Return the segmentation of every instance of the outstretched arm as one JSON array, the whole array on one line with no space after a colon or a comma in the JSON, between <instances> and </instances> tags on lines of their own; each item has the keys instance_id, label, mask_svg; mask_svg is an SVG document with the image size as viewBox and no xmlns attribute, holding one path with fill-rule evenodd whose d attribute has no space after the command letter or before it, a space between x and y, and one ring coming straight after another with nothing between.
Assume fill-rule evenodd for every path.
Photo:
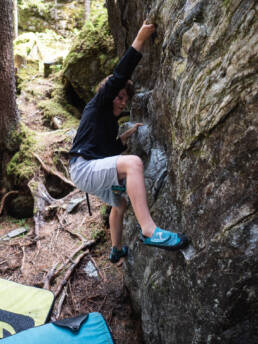
<instances>
[{"instance_id":1,"label":"outstretched arm","mask_svg":"<svg viewBox=\"0 0 258 344\"><path fill-rule=\"evenodd\" d=\"M144 43L155 31L155 26L152 24L146 24L146 22L145 20L142 26L138 32L136 37L132 45L133 48L140 52L142 50Z\"/></svg>"}]
</instances>

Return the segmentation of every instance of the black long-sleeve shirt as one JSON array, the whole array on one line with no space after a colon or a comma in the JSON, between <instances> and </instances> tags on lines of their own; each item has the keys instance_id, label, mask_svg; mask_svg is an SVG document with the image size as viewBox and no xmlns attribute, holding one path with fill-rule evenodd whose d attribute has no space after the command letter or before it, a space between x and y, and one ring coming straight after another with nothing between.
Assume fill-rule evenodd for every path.
<instances>
[{"instance_id":1,"label":"black long-sleeve shirt","mask_svg":"<svg viewBox=\"0 0 258 344\"><path fill-rule=\"evenodd\" d=\"M125 87L126 82L131 76L134 70L142 56L139 52L132 47L130 47L117 65L112 76L85 107L82 116L80 124L73 142L73 146L70 152L73 155L79 155L85 158L86 160L99 159L111 156L118 155L125 150L126 146L124 146L119 138L117 138L118 132L118 118L113 115L113 100L118 95L119 91Z\"/></svg>"}]
</instances>

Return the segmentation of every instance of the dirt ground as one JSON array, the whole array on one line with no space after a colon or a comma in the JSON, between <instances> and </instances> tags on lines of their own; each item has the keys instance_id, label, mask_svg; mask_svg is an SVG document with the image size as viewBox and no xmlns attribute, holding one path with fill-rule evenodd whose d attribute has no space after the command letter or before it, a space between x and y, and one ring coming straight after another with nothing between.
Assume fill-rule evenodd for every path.
<instances>
[{"instance_id":1,"label":"dirt ground","mask_svg":"<svg viewBox=\"0 0 258 344\"><path fill-rule=\"evenodd\" d=\"M105 318L112 332L116 344L138 344L142 343L139 320L135 316L130 304L129 294L124 284L123 273L123 261L113 265L108 259L111 245L109 229L104 225L102 213L105 205L93 196L90 197L92 216L89 215L85 195L75 188L64 199L62 205L54 206L49 205L44 214L44 218L41 224L38 236L35 235L35 222L33 218L24 219L20 220L7 216L5 208L0 216L0 237L19 227L27 228L27 233L6 241L0 241L0 277L9 280L27 285L49 289L54 293L58 293L51 316L52 320L76 316L90 312L100 312ZM37 104L37 98L32 102L24 93L19 96L18 101L22 120L33 130L43 134L48 132L49 128L44 127ZM45 164L51 156L50 147L47 143L40 156ZM72 201L82 199L71 213L67 212L66 206ZM89 261L94 267L96 276L91 276L85 270ZM42 80L41 85L45 90L53 85L46 80ZM47 135L50 144L52 139L51 135ZM41 87L37 83L30 87ZM62 140L58 140L58 144L62 144ZM35 84L41 80L35 79ZM79 264L75 264L80 257ZM92 242L88 248L87 243Z\"/></svg>"},{"instance_id":2,"label":"dirt ground","mask_svg":"<svg viewBox=\"0 0 258 344\"><path fill-rule=\"evenodd\" d=\"M40 230L40 237L39 241L34 241L34 223L32 218L25 221L15 220L5 216L0 217L0 230L1 236L17 228L25 226L28 230L28 234L0 243L0 277L27 285L43 288L49 273L53 267L64 264L65 268L51 280L50 290L55 292L62 282L65 276L68 267L72 266L71 257L81 244L80 240L70 233L78 232L87 240L91 240L93 233L101 233L100 238L88 251L74 270L65 287L57 298L52 313L52 319L59 319L76 316L90 312L98 312L102 313L111 329L114 339L116 343L141 343L139 322L134 316L129 297L123 281L123 261L116 264L110 263L108 259L110 248L110 234L108 229L104 228L100 213L103 204L91 195L90 199L93 216L89 216L86 201L82 201L70 215L64 212L60 216L65 225L61 225L55 216L46 219ZM91 277L84 270L90 260L97 271L97 277ZM62 294L65 298L60 314L57 314L60 300ZM72 198L84 197L82 193L78 191Z\"/></svg>"}]
</instances>

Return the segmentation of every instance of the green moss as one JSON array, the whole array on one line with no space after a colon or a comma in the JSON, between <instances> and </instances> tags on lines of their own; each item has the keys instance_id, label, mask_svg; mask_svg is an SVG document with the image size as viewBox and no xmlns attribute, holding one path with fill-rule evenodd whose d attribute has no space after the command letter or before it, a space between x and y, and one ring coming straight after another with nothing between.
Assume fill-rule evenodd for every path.
<instances>
[{"instance_id":1,"label":"green moss","mask_svg":"<svg viewBox=\"0 0 258 344\"><path fill-rule=\"evenodd\" d=\"M175 145L176 136L175 129L176 128L172 127L171 132L171 141L172 145Z\"/></svg>"},{"instance_id":2,"label":"green moss","mask_svg":"<svg viewBox=\"0 0 258 344\"><path fill-rule=\"evenodd\" d=\"M128 122L129 122L130 118L130 116L125 116L121 117L118 121L119 126L120 126L125 123Z\"/></svg>"},{"instance_id":3,"label":"green moss","mask_svg":"<svg viewBox=\"0 0 258 344\"><path fill-rule=\"evenodd\" d=\"M229 8L231 4L232 0L223 0L223 3L226 8Z\"/></svg>"},{"instance_id":4,"label":"green moss","mask_svg":"<svg viewBox=\"0 0 258 344\"><path fill-rule=\"evenodd\" d=\"M105 50L113 50L113 41L108 24L107 17L107 13L101 13L99 17L94 22L88 21L85 24L82 30L79 34L73 46L64 63L64 69L66 69L69 64L73 64L82 58L87 54L94 55L94 51L99 50L98 58L102 64L106 62L106 54L103 54ZM105 49L101 51L100 48Z\"/></svg>"},{"instance_id":5,"label":"green moss","mask_svg":"<svg viewBox=\"0 0 258 344\"><path fill-rule=\"evenodd\" d=\"M109 28L106 9L102 7L96 8L89 21L87 21L78 36L64 62L64 67L63 71L64 79L68 80L79 97L86 103L94 96L96 86L103 78L112 73L117 60L115 53L114 42Z\"/></svg>"},{"instance_id":6,"label":"green moss","mask_svg":"<svg viewBox=\"0 0 258 344\"><path fill-rule=\"evenodd\" d=\"M105 238L105 233L104 229L93 229L91 232L91 239L94 240L99 241L99 240L103 241Z\"/></svg>"},{"instance_id":7,"label":"green moss","mask_svg":"<svg viewBox=\"0 0 258 344\"><path fill-rule=\"evenodd\" d=\"M35 75L39 74L39 67L37 62L30 62L18 70L18 72L16 76L16 82L17 92L19 95L21 91L25 89L26 89L27 83L31 80L32 76L37 76ZM34 95L35 90L31 89L28 89L29 92L33 95Z\"/></svg>"},{"instance_id":8,"label":"green moss","mask_svg":"<svg viewBox=\"0 0 258 344\"><path fill-rule=\"evenodd\" d=\"M42 101L38 104L40 108L41 109L42 109L44 113L43 117L45 121L46 122L50 122L52 118L56 116L61 117L67 115L66 111L62 105L51 99L47 99Z\"/></svg>"},{"instance_id":9,"label":"green moss","mask_svg":"<svg viewBox=\"0 0 258 344\"><path fill-rule=\"evenodd\" d=\"M43 111L43 118L46 124L50 124L53 117L57 117L61 118L63 123L62 128L76 128L79 123L78 119L80 114L78 109L73 106L66 101L66 96L65 91L62 84L57 82L53 91L51 94L51 99L44 100L40 101L38 105Z\"/></svg>"},{"instance_id":10,"label":"green moss","mask_svg":"<svg viewBox=\"0 0 258 344\"><path fill-rule=\"evenodd\" d=\"M22 183L28 181L33 175L37 167L35 160L32 153L36 150L34 149L36 142L33 134L22 122L20 128L12 133L12 140L20 144L20 148L18 152L14 155L10 161L7 166L7 175L13 178L16 184Z\"/></svg>"}]
</instances>

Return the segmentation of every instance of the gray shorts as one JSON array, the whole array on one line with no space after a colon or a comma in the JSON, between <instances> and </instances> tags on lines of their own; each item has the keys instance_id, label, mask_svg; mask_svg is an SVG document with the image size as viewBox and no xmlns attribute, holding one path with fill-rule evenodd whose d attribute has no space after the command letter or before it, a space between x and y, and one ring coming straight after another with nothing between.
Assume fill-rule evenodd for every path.
<instances>
[{"instance_id":1,"label":"gray shorts","mask_svg":"<svg viewBox=\"0 0 258 344\"><path fill-rule=\"evenodd\" d=\"M116 166L119 155L101 159L93 160L86 160L82 157L78 157L76 161L71 164L70 171L70 175L73 182L77 187L79 189L90 194L94 194L106 203L112 206L119 206L121 203L122 196L114 193L111 188L113 186L117 186L122 185L124 181L119 183L117 174L117 170Z\"/></svg>"}]
</instances>

